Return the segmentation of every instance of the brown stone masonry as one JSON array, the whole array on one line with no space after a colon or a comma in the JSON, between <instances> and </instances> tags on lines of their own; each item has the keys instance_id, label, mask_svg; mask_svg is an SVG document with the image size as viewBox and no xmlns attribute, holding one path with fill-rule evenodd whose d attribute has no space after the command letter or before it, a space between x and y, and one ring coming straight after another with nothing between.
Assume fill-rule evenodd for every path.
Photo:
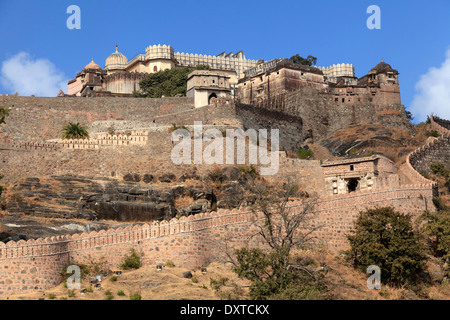
<instances>
[{"instance_id":1,"label":"brown stone masonry","mask_svg":"<svg viewBox=\"0 0 450 320\"><path fill-rule=\"evenodd\" d=\"M61 282L60 271L70 263L85 263L89 257L96 258L104 257L111 268L119 267L123 257L133 247L144 253L144 265L150 265L171 260L178 266L192 268L204 266L213 261L223 259L223 240L226 236L232 239L231 246L236 248L244 245L252 232L254 214L248 211L228 210L175 219L166 222L147 224L130 228L96 232L26 241L0 243L0 295L47 289ZM411 214L415 217L425 210L432 209L433 190L430 184L402 186L394 190L385 189L357 192L351 194L332 196L320 199L312 225L321 227L316 233L319 240L332 250L341 250L347 248L346 234L351 229L359 211L376 206L392 206L402 212ZM301 202L291 202L291 209L301 208ZM260 245L255 238L253 245Z\"/></svg>"}]
</instances>

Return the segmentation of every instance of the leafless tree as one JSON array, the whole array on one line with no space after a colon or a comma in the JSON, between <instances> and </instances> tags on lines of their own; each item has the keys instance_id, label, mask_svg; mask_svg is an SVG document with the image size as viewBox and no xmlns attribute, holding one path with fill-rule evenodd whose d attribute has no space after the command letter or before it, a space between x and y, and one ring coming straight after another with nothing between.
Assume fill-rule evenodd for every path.
<instances>
[{"instance_id":1,"label":"leafless tree","mask_svg":"<svg viewBox=\"0 0 450 320\"><path fill-rule=\"evenodd\" d=\"M313 244L315 239L314 232L318 230L321 226L312 224L312 220L316 213L317 199L308 197L300 192L298 186L291 182L284 184L280 191L276 191L273 187L262 184L256 185L254 189L256 197L255 203L252 209L255 215L255 223L259 230L258 234L263 238L265 243L273 250L282 251L288 256L293 248L298 247L307 247ZM300 204L292 205L292 199L300 200Z\"/></svg>"}]
</instances>

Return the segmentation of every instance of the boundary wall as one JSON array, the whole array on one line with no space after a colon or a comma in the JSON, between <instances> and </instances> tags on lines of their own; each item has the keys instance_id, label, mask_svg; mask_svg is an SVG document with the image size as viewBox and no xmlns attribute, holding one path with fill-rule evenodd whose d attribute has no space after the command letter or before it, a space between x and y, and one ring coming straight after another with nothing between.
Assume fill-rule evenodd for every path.
<instances>
[{"instance_id":1,"label":"boundary wall","mask_svg":"<svg viewBox=\"0 0 450 320\"><path fill-rule=\"evenodd\" d=\"M403 179L404 184L412 183L413 184L427 184L432 186L435 196L439 195L438 194L437 184L433 181L426 178L419 173L419 168L418 163L430 153L435 149L440 147L449 143L450 139L450 129L448 129L439 123L437 122L444 122L450 124L448 120L434 119L433 116L430 116L430 123L432 130L436 130L441 136L441 137L434 139L418 149L410 153L406 158L406 162L399 169L399 173Z\"/></svg>"},{"instance_id":2,"label":"boundary wall","mask_svg":"<svg viewBox=\"0 0 450 320\"><path fill-rule=\"evenodd\" d=\"M131 248L144 252L143 265L153 265L170 259L178 266L188 268L199 268L215 261L224 259L225 245L224 238L231 239L229 245L232 249L241 247L248 243L252 246L262 246L261 238L251 237L255 232L258 223L253 212L242 210L223 211L206 213L163 222L97 232L16 242L0 243L0 296L48 289L57 285L61 282L60 270L72 263L88 263L91 258L97 259L104 257L109 267L113 269L118 267ZM325 244L330 250L337 251L348 248L346 235L352 228L359 211L378 206L392 206L404 213L410 213L415 217L425 210L432 208L433 191L429 184L403 186L393 190L383 189L362 191L349 194L326 197L318 200L316 213L310 222L312 227L319 227L315 234L319 242ZM302 202L294 201L289 204L291 210L301 209Z\"/></svg>"}]
</instances>

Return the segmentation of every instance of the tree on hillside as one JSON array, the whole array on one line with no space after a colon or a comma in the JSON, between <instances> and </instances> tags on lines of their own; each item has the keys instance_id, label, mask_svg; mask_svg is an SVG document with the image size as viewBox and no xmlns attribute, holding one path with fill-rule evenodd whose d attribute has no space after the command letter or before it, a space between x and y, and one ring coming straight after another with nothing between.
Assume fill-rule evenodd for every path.
<instances>
[{"instance_id":1,"label":"tree on hillside","mask_svg":"<svg viewBox=\"0 0 450 320\"><path fill-rule=\"evenodd\" d=\"M316 65L317 61L317 58L311 55L308 55L308 57L306 59L301 56L298 54L295 55L290 58L290 59L293 63L298 64L310 66Z\"/></svg>"},{"instance_id":2,"label":"tree on hillside","mask_svg":"<svg viewBox=\"0 0 450 320\"><path fill-rule=\"evenodd\" d=\"M70 122L62 128L62 139L89 139L89 134L86 127L81 125L78 123L72 123Z\"/></svg>"},{"instance_id":3,"label":"tree on hillside","mask_svg":"<svg viewBox=\"0 0 450 320\"><path fill-rule=\"evenodd\" d=\"M185 97L187 89L187 78L190 73L195 70L210 70L210 67L206 65L199 65L194 68L188 67L169 69L150 74L140 82L140 92L133 92L133 96L138 97L159 98L163 96L168 97L172 97L180 95Z\"/></svg>"},{"instance_id":4,"label":"tree on hillside","mask_svg":"<svg viewBox=\"0 0 450 320\"><path fill-rule=\"evenodd\" d=\"M409 121L412 121L414 118L411 112L406 110L405 109L406 116Z\"/></svg>"},{"instance_id":5,"label":"tree on hillside","mask_svg":"<svg viewBox=\"0 0 450 320\"><path fill-rule=\"evenodd\" d=\"M426 244L432 254L436 257L441 259L448 275L450 275L450 209L438 212L433 212L426 211L418 218L416 222L420 227L420 232L424 235Z\"/></svg>"},{"instance_id":6,"label":"tree on hillside","mask_svg":"<svg viewBox=\"0 0 450 320\"><path fill-rule=\"evenodd\" d=\"M319 226L313 227L310 223L315 213L316 200L303 198L303 206L288 208L289 200L299 192L298 187L290 184L285 186L282 196L270 188L263 186L255 190L256 202L252 209L255 214L255 223L258 228L258 235L262 238L267 249L244 247L234 251L234 255L229 255L234 267L234 273L251 281L250 294L252 299L325 299L326 286L322 276L313 269L294 260L292 253L293 248L301 249L312 245L314 241L313 232L317 230Z\"/></svg>"},{"instance_id":7,"label":"tree on hillside","mask_svg":"<svg viewBox=\"0 0 450 320\"><path fill-rule=\"evenodd\" d=\"M348 260L352 262L355 268L365 272L369 266L374 265L378 266L381 270L381 279L382 283L398 286L405 284L414 283L418 275L423 269L427 258L418 234L413 229L410 215L401 214L390 207L371 209L360 213L355 223L355 227L348 236L351 248L346 253Z\"/></svg>"}]
</instances>

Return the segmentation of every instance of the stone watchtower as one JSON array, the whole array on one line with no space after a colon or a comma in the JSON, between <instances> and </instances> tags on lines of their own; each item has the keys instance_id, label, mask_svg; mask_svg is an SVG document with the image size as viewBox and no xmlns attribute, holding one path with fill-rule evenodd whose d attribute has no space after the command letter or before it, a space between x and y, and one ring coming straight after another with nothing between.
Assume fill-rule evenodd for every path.
<instances>
[{"instance_id":1,"label":"stone watchtower","mask_svg":"<svg viewBox=\"0 0 450 320\"><path fill-rule=\"evenodd\" d=\"M189 74L187 82L187 97L195 98L195 108L209 105L213 103L215 99L226 98L232 98L232 92L230 84L230 76L222 72L203 70L196 70Z\"/></svg>"},{"instance_id":2,"label":"stone watchtower","mask_svg":"<svg viewBox=\"0 0 450 320\"><path fill-rule=\"evenodd\" d=\"M372 87L378 88L379 94L376 95L373 100L374 104L382 105L386 106L391 105L400 105L401 103L399 83L399 77L398 79L399 72L391 67L391 66L382 60L381 62L371 69L365 77L361 78L359 82L365 82L366 79L368 87Z\"/></svg>"},{"instance_id":3,"label":"stone watchtower","mask_svg":"<svg viewBox=\"0 0 450 320\"><path fill-rule=\"evenodd\" d=\"M68 95L80 96L87 93L85 92L93 92L102 90L102 80L106 73L99 65L94 62L94 58L92 61L82 69L82 71L77 74L76 78L69 81L68 84Z\"/></svg>"}]
</instances>

